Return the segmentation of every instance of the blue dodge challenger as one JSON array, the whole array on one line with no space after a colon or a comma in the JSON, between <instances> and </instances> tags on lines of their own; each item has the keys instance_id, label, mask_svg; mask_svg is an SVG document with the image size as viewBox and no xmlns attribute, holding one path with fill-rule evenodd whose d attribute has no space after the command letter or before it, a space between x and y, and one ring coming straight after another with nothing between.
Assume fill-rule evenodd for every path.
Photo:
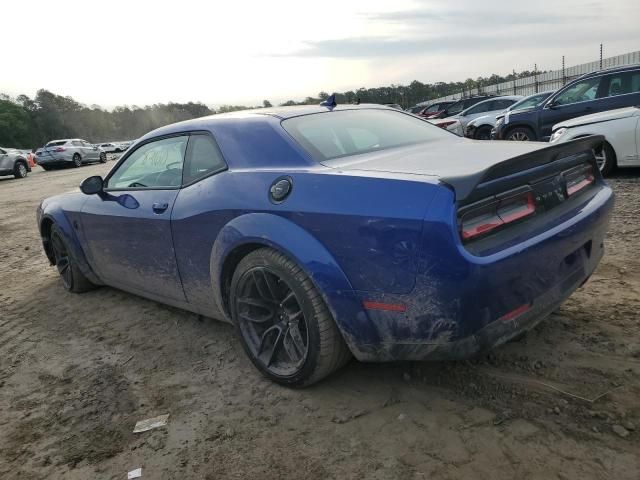
<instances>
[{"instance_id":1,"label":"blue dodge challenger","mask_svg":"<svg viewBox=\"0 0 640 480\"><path fill-rule=\"evenodd\" d=\"M603 138L589 137L554 146L531 142L479 142L457 137L410 114L380 105L328 105L267 109L206 117L159 128L138 140L105 177L88 177L77 192L48 198L38 207L37 220L46 254L68 291L82 292L103 284L234 324L247 356L264 375L281 384L297 386L312 384L344 365L353 356L362 361L462 359L503 343L538 324L589 278L603 255L603 244L614 196L596 168L593 152Z\"/></svg>"}]
</instances>

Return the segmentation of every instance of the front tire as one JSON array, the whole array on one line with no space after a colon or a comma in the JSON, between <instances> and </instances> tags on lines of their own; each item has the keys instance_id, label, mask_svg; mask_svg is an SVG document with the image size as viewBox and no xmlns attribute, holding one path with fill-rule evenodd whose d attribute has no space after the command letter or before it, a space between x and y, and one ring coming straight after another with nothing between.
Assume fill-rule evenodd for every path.
<instances>
[{"instance_id":1,"label":"front tire","mask_svg":"<svg viewBox=\"0 0 640 480\"><path fill-rule=\"evenodd\" d=\"M59 227L54 224L51 230L50 242L55 261L56 267L61 278L64 288L68 291L76 293L81 293L95 288L96 286L83 275L78 266L76 261L71 255L63 234Z\"/></svg>"},{"instance_id":2,"label":"front tire","mask_svg":"<svg viewBox=\"0 0 640 480\"><path fill-rule=\"evenodd\" d=\"M313 384L346 364L351 355L325 303L311 280L301 268L282 254L270 248L262 248L249 254L240 261L233 275L230 291L230 308L233 320L245 351L254 365L270 380L286 386L304 386Z\"/></svg>"},{"instance_id":3,"label":"front tire","mask_svg":"<svg viewBox=\"0 0 640 480\"><path fill-rule=\"evenodd\" d=\"M490 140L491 138L491 131L492 127L490 126L482 126L475 131L474 138L477 140Z\"/></svg>"},{"instance_id":4,"label":"front tire","mask_svg":"<svg viewBox=\"0 0 640 480\"><path fill-rule=\"evenodd\" d=\"M100 163L105 163L107 162L107 158L106 153L102 152L101 151L99 158Z\"/></svg>"},{"instance_id":5,"label":"front tire","mask_svg":"<svg viewBox=\"0 0 640 480\"><path fill-rule=\"evenodd\" d=\"M17 179L21 179L27 177L28 171L27 166L24 162L20 161L15 164L14 169L14 177Z\"/></svg>"},{"instance_id":6,"label":"front tire","mask_svg":"<svg viewBox=\"0 0 640 480\"><path fill-rule=\"evenodd\" d=\"M597 165L603 177L610 175L616 167L616 157L615 152L609 143L605 141L599 148L594 151L595 156Z\"/></svg>"},{"instance_id":7,"label":"front tire","mask_svg":"<svg viewBox=\"0 0 640 480\"><path fill-rule=\"evenodd\" d=\"M506 140L513 141L535 141L536 139L535 132L534 134L533 130L527 127L517 127L510 130L509 131L506 136Z\"/></svg>"},{"instance_id":8,"label":"front tire","mask_svg":"<svg viewBox=\"0 0 640 480\"><path fill-rule=\"evenodd\" d=\"M76 168L80 167L82 165L82 161L81 156L77 153L76 152L73 156L73 166Z\"/></svg>"}]
</instances>

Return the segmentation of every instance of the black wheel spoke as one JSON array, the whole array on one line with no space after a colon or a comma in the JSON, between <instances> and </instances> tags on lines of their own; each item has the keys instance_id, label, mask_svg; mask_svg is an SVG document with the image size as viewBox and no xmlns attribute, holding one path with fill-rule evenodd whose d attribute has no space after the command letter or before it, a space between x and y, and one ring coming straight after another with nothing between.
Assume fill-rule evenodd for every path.
<instances>
[{"instance_id":1,"label":"black wheel spoke","mask_svg":"<svg viewBox=\"0 0 640 480\"><path fill-rule=\"evenodd\" d=\"M268 367L272 365L273 360L281 346L283 337L282 330L278 324L266 329L262 336L258 352L258 357L263 357L263 360ZM269 339L275 335L275 339L269 344Z\"/></svg>"},{"instance_id":2,"label":"black wheel spoke","mask_svg":"<svg viewBox=\"0 0 640 480\"><path fill-rule=\"evenodd\" d=\"M300 360L301 354L297 349L294 342L292 338L290 328L284 336L282 343L284 349L288 356L292 361L297 363Z\"/></svg>"},{"instance_id":3,"label":"black wheel spoke","mask_svg":"<svg viewBox=\"0 0 640 480\"><path fill-rule=\"evenodd\" d=\"M297 322L291 322L289 328L289 336L293 342L298 353L301 355L306 351L306 346Z\"/></svg>"},{"instance_id":4,"label":"black wheel spoke","mask_svg":"<svg viewBox=\"0 0 640 480\"><path fill-rule=\"evenodd\" d=\"M277 293L278 289L274 281L272 276L264 270L261 271L269 296L273 301L278 302L279 298Z\"/></svg>"}]
</instances>

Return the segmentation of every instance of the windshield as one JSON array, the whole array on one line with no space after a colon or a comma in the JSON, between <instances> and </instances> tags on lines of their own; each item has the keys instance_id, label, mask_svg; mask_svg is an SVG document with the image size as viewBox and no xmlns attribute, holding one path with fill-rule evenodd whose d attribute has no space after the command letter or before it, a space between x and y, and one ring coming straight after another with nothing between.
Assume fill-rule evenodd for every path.
<instances>
[{"instance_id":1,"label":"windshield","mask_svg":"<svg viewBox=\"0 0 640 480\"><path fill-rule=\"evenodd\" d=\"M374 151L382 150L446 138L450 138L450 134L427 122L413 116L398 111L386 110L365 109L357 110L336 111L295 117L283 121L282 126L295 140L317 160L321 162L327 160Z\"/></svg>"},{"instance_id":2,"label":"windshield","mask_svg":"<svg viewBox=\"0 0 640 480\"><path fill-rule=\"evenodd\" d=\"M527 97L512 105L508 110L512 111L525 109L537 106L550 96L552 92L544 93Z\"/></svg>"},{"instance_id":3,"label":"windshield","mask_svg":"<svg viewBox=\"0 0 640 480\"><path fill-rule=\"evenodd\" d=\"M460 113L464 108L464 103L463 101L459 101L450 106L447 110L447 113L449 116Z\"/></svg>"}]
</instances>

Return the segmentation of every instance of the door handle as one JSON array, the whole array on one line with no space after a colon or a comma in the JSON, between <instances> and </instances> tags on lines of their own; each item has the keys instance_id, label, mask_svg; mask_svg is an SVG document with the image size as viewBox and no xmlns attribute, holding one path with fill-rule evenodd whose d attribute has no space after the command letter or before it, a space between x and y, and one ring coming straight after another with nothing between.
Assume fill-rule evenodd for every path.
<instances>
[{"instance_id":1,"label":"door handle","mask_svg":"<svg viewBox=\"0 0 640 480\"><path fill-rule=\"evenodd\" d=\"M153 211L156 213L162 213L167 210L168 206L168 202L154 202L152 206Z\"/></svg>"}]
</instances>

